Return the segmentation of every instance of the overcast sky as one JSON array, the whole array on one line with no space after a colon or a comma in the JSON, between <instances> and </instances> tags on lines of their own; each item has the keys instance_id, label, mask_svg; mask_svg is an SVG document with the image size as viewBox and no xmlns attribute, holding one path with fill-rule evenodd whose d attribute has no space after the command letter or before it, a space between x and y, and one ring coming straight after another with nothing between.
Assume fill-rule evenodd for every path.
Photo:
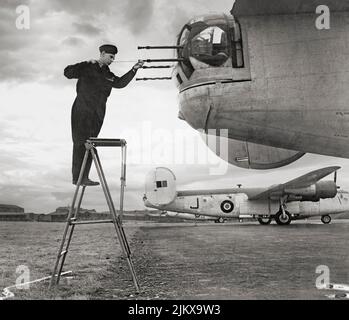
<instances>
[{"instance_id":1,"label":"overcast sky","mask_svg":"<svg viewBox=\"0 0 349 320\"><path fill-rule=\"evenodd\" d=\"M71 183L71 159L72 147L70 123L71 107L75 97L76 80L67 80L62 73L67 65L98 57L98 47L104 43L115 43L119 49L116 63L110 67L115 74L122 75L140 58L172 57L172 53L137 51L137 45L173 45L182 26L192 17L210 12L229 13L233 4L232 0L209 1L205 0L180 1L158 0L105 0L101 1L87 0L0 0L0 94L1 100L0 137L0 203L20 205L28 212L46 213L54 211L56 207L70 204L74 189ZM199 188L230 187L240 183L246 186L264 186L286 181L314 169L329 165L341 165L343 169L338 181L344 186L349 184L347 178L349 160L309 155L291 165L281 169L264 171L246 170L230 166L224 176L209 176L211 165L222 165L224 161L209 153L210 165L169 162L164 153L185 154L186 150L178 144L177 136L185 136L196 141L199 146L204 146L197 133L184 122L178 119L178 94L174 81L162 82L133 82L127 88L113 90L107 104L107 111L100 137L115 138L125 138L128 142L128 153L129 159L125 208L130 209L143 209L144 178L148 170L158 165L170 167L176 174L179 187L183 189ZM117 205L118 201L117 186L119 182L119 149L100 149L100 155ZM103 211L107 209L101 188L88 188L82 207ZM16 29L17 5L28 5L30 12L30 30L20 30ZM170 76L172 71L164 69L156 72L148 73L144 70L139 71L138 76L158 75ZM151 131L151 141L141 144L137 143L137 137L144 137ZM91 177L96 179L96 172L92 170Z\"/></svg>"}]
</instances>

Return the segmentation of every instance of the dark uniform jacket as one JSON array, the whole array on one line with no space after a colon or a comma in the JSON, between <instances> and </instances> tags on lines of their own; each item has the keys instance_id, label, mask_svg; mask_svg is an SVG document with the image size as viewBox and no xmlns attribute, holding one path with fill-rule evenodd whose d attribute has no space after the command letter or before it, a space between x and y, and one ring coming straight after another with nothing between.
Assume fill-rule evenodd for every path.
<instances>
[{"instance_id":1,"label":"dark uniform jacket","mask_svg":"<svg viewBox=\"0 0 349 320\"><path fill-rule=\"evenodd\" d=\"M73 142L77 144L81 144L91 137L97 137L102 126L105 114L106 106L106 102L111 92L111 88L122 88L128 85L135 75L135 71L131 70L121 77L118 77L111 72L108 66L100 67L99 63L82 62L77 64L67 66L64 71L64 75L69 79L78 79L76 88L77 96L74 102L72 109L71 119Z\"/></svg>"}]
</instances>

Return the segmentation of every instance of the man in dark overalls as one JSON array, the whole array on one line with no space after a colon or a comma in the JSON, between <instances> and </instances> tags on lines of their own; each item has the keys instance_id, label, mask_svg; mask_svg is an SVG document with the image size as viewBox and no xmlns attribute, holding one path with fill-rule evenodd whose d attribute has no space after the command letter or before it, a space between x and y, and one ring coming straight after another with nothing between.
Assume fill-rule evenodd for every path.
<instances>
[{"instance_id":1,"label":"man in dark overalls","mask_svg":"<svg viewBox=\"0 0 349 320\"><path fill-rule=\"evenodd\" d=\"M84 143L91 137L97 137L101 129L105 114L106 102L111 92L112 88L123 88L127 86L134 77L138 69L142 67L144 62L140 60L138 63L133 66L131 70L121 77L118 77L111 72L108 66L113 62L118 51L114 45L103 45L99 48L100 54L99 60L92 60L67 66L64 71L64 75L69 79L78 79L76 90L77 90L77 95L72 108L71 121L73 144L73 153L72 168L73 184L77 183L79 176L81 167L86 149ZM89 155L83 177L82 184L88 186L98 185L98 182L91 181L88 177L92 161L91 155Z\"/></svg>"}]
</instances>

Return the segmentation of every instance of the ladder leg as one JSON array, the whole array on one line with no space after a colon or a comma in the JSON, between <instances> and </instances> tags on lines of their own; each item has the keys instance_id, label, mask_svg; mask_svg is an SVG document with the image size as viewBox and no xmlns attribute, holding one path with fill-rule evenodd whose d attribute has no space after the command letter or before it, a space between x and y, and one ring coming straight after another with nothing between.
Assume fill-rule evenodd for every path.
<instances>
[{"instance_id":1,"label":"ladder leg","mask_svg":"<svg viewBox=\"0 0 349 320\"><path fill-rule=\"evenodd\" d=\"M133 262L130 256L128 258L127 256L127 261L129 266L130 272L131 270L132 278L134 283L135 289L136 287L136 292L139 293L140 291L139 283L137 277L133 263Z\"/></svg>"},{"instance_id":2,"label":"ladder leg","mask_svg":"<svg viewBox=\"0 0 349 320\"><path fill-rule=\"evenodd\" d=\"M112 201L108 187L106 181L99 159L93 149L91 149L91 153L97 170L98 175L100 179L105 196L111 213L113 218L115 229L125 256L126 256L129 268L130 269L134 284L137 292L139 292L139 286L138 282L132 261L130 249L128 245L127 239L124 233L122 226L117 218L115 208Z\"/></svg>"},{"instance_id":3,"label":"ladder leg","mask_svg":"<svg viewBox=\"0 0 349 320\"><path fill-rule=\"evenodd\" d=\"M124 191L126 183L126 150L127 146L125 145L123 145L121 150L122 156L121 172L121 176L120 180L121 180L120 199L120 209L121 223L123 219L123 213L124 195Z\"/></svg>"},{"instance_id":4,"label":"ladder leg","mask_svg":"<svg viewBox=\"0 0 349 320\"><path fill-rule=\"evenodd\" d=\"M112 215L117 234L121 237L121 245L124 246L128 256L131 254L130 249L128 245L127 239L125 235L121 226L120 220L116 212L109 189L107 185L106 179L100 162L98 155L91 150L93 152L91 152L94 158L97 171L99 175L104 193L110 210L110 212Z\"/></svg>"},{"instance_id":5,"label":"ladder leg","mask_svg":"<svg viewBox=\"0 0 349 320\"><path fill-rule=\"evenodd\" d=\"M108 187L104 173L101 164L99 157L97 153L94 153L91 149L91 153L96 156L95 157L95 163L97 170L97 172L99 172L103 190L105 194L110 211L113 217L114 223L115 228L117 233L119 232L122 239L122 243L125 247L125 249L127 253L127 255L131 255L131 251L123 228L121 227L122 223L119 217L116 213L115 207L113 203L109 188ZM117 223L117 227L115 223Z\"/></svg>"},{"instance_id":6,"label":"ladder leg","mask_svg":"<svg viewBox=\"0 0 349 320\"><path fill-rule=\"evenodd\" d=\"M127 147L126 143L122 146L121 150L122 154L121 173L121 179L120 200L120 207L121 223L123 222L124 202L124 195L126 183L126 163ZM136 287L136 291L139 292L140 290L136 274L135 273L132 259L128 259L127 262L128 260L129 267L132 273L135 287ZM131 253L128 242L126 240L126 242L128 249L129 254L131 255ZM122 226L121 229L124 238L127 239Z\"/></svg>"},{"instance_id":7,"label":"ladder leg","mask_svg":"<svg viewBox=\"0 0 349 320\"><path fill-rule=\"evenodd\" d=\"M69 221L72 214L74 210L73 206L71 206L70 209L67 220L65 228L61 242L57 256L54 268L51 279L49 288L51 288L54 284L58 284L59 281L60 271L58 275L57 272L58 266L61 260L63 252L64 252L63 249L69 229L70 225ZM77 186L73 201L73 204L75 204L75 200L77 196L78 188ZM58 270L61 270L61 266L60 269Z\"/></svg>"},{"instance_id":8,"label":"ladder leg","mask_svg":"<svg viewBox=\"0 0 349 320\"><path fill-rule=\"evenodd\" d=\"M61 264L60 271L57 275L57 271L59 263L62 257L63 249L67 235L69 230L71 218L72 218L75 206L76 200L78 196L79 190L86 165L88 157L89 151L90 150L86 150L81 168L78 181L76 185L76 187L74 195L72 202L67 219L67 223L64 232L62 240L57 256L55 264L50 283L49 288L50 288L55 284L53 283L59 284L60 274L63 268L63 264ZM81 194L79 202L79 207L81 204L82 198L85 190L85 186L84 186ZM72 228L69 237L70 241L74 230L74 228ZM63 260L65 260L65 257L67 253L66 249L63 255Z\"/></svg>"},{"instance_id":9,"label":"ladder leg","mask_svg":"<svg viewBox=\"0 0 349 320\"><path fill-rule=\"evenodd\" d=\"M126 144L122 146L122 155L121 174L121 179L120 200L120 206L121 224L122 222L123 213L124 207L123 208L124 201L124 192L126 184L126 150L127 146ZM123 237L126 239L126 236L124 232L124 229L122 228ZM127 241L128 252L129 251L131 255L131 252Z\"/></svg>"},{"instance_id":10,"label":"ladder leg","mask_svg":"<svg viewBox=\"0 0 349 320\"><path fill-rule=\"evenodd\" d=\"M61 275L64 265L65 261L69 248L72 238L75 227L75 225L71 225L72 218L67 217L69 218L68 219L67 224L70 225L70 231L65 249L64 249L59 270L57 275L57 279L56 284L58 284L60 280ZM75 212L73 216L73 219L77 219L78 215L81 205L85 190L86 186L83 186L81 194L79 200L78 205L75 210Z\"/></svg>"},{"instance_id":11,"label":"ladder leg","mask_svg":"<svg viewBox=\"0 0 349 320\"><path fill-rule=\"evenodd\" d=\"M49 289L55 284L56 280L56 278L58 279L57 271L58 267L62 254L65 241L69 228L69 222L67 222L65 228L63 238L62 238L60 246L56 260L54 268L50 282Z\"/></svg>"}]
</instances>

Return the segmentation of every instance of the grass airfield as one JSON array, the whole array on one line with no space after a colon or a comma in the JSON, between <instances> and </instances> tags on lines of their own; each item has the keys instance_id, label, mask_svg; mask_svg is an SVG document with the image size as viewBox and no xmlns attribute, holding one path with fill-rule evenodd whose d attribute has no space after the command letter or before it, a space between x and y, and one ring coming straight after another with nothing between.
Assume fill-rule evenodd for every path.
<instances>
[{"instance_id":1,"label":"grass airfield","mask_svg":"<svg viewBox=\"0 0 349 320\"><path fill-rule=\"evenodd\" d=\"M294 299L309 300L328 299L327 295L337 292L316 289L317 267L323 264L329 268L331 283L349 284L349 220L334 220L329 226L317 221L297 221L286 227L281 227L276 225L262 226L256 223L228 223L224 224L204 223L169 223L125 222L124 226L133 254L133 259L141 289L140 294L135 294L132 279L118 243L113 225L82 225L76 227L64 270L73 270L73 277L67 279L63 278L60 285L52 290L48 291L48 281L33 284L27 289L10 289L15 296L11 299L181 299L200 299L204 300L217 299L229 300L252 299ZM6 287L14 285L20 274L15 272L18 266L26 266L30 272L30 281L51 275L65 223L0 222L0 292Z\"/></svg>"}]
</instances>

